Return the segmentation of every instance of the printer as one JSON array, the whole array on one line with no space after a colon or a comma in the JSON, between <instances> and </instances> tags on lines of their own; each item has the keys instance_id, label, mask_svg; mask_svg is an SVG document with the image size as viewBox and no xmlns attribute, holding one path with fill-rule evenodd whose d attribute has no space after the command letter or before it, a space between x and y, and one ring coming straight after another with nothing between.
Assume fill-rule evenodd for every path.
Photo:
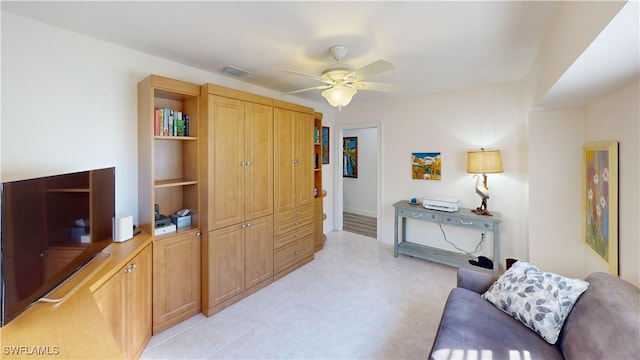
<instances>
[{"instance_id":1,"label":"printer","mask_svg":"<svg viewBox=\"0 0 640 360\"><path fill-rule=\"evenodd\" d=\"M455 212L459 210L460 206L460 201L456 199L445 198L433 197L425 197L423 200L423 207L427 209L437 210L449 212Z\"/></svg>"}]
</instances>

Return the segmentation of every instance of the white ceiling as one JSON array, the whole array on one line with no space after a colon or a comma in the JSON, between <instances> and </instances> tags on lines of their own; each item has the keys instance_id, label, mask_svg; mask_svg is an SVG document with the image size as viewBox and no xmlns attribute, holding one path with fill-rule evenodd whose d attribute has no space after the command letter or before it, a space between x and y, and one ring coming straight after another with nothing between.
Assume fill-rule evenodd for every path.
<instances>
[{"instance_id":1,"label":"white ceiling","mask_svg":"<svg viewBox=\"0 0 640 360\"><path fill-rule=\"evenodd\" d=\"M285 72L291 70L318 75L334 61L328 51L330 46L340 44L348 46L349 50L344 62L357 68L382 58L394 64L396 69L366 80L377 82L391 82L401 85L404 90L397 94L359 91L353 101L372 101L395 96L412 96L470 86L523 79L532 65L546 30L557 6L556 2L533 1L461 2L444 1L380 2L270 2L218 1L178 2L15 2L1 1L3 10L146 53L219 74L223 67L230 65L250 71L240 80L282 93L322 84L311 79ZM318 90L294 95L310 101L324 102Z\"/></svg>"}]
</instances>

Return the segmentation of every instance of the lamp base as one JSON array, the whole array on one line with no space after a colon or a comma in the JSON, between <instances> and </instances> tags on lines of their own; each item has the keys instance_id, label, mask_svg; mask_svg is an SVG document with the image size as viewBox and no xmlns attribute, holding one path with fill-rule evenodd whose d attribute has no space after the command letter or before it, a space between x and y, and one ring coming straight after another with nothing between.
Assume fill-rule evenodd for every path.
<instances>
[{"instance_id":1,"label":"lamp base","mask_svg":"<svg viewBox=\"0 0 640 360\"><path fill-rule=\"evenodd\" d=\"M493 214L492 214L488 211L487 202L486 198L483 198L482 201L481 206L473 210L470 210L474 213L478 215L491 216L493 216Z\"/></svg>"},{"instance_id":2,"label":"lamp base","mask_svg":"<svg viewBox=\"0 0 640 360\"><path fill-rule=\"evenodd\" d=\"M485 209L477 208L478 209L470 210L474 213L478 215L490 216L494 216L489 211Z\"/></svg>"}]
</instances>

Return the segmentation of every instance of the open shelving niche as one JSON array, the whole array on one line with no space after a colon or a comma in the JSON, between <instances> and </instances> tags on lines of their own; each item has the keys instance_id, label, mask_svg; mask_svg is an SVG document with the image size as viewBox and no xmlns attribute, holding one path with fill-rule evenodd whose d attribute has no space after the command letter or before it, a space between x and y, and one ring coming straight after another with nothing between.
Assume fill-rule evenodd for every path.
<instances>
[{"instance_id":1,"label":"open shelving niche","mask_svg":"<svg viewBox=\"0 0 640 360\"><path fill-rule=\"evenodd\" d=\"M145 219L140 218L141 226L147 224L148 230L152 235L155 228L154 211L154 204L158 204L161 214L169 216L179 210L187 208L191 211L191 226L177 228L178 233L199 229L198 214L199 209L198 148L198 128L199 88L195 85L193 92L182 90L178 86L171 90L166 90L152 85L153 90L153 109L166 108L189 115L189 136L176 136L154 135L152 148L150 156L153 164L151 169L147 169L153 183L153 194L147 194L153 197L146 202L150 207L147 214L141 214ZM147 134L153 134L154 113L152 112L146 115L150 122ZM176 233L155 236L162 237L171 235ZM153 76L150 81L157 80Z\"/></svg>"}]
</instances>

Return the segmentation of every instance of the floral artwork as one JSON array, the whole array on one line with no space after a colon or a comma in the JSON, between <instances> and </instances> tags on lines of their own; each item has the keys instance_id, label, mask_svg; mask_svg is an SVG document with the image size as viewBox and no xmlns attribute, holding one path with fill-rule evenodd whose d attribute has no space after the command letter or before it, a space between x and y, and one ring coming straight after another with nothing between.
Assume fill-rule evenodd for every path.
<instances>
[{"instance_id":1,"label":"floral artwork","mask_svg":"<svg viewBox=\"0 0 640 360\"><path fill-rule=\"evenodd\" d=\"M583 181L584 225L584 240L587 247L593 251L602 262L608 266L610 272L617 276L618 272L617 203L618 199L617 186L617 142L601 144L589 144L584 147L584 177Z\"/></svg>"},{"instance_id":2,"label":"floral artwork","mask_svg":"<svg viewBox=\"0 0 640 360\"><path fill-rule=\"evenodd\" d=\"M441 152L430 152L428 153L412 153L411 159L412 169L412 179L427 180L441 180Z\"/></svg>"}]
</instances>

